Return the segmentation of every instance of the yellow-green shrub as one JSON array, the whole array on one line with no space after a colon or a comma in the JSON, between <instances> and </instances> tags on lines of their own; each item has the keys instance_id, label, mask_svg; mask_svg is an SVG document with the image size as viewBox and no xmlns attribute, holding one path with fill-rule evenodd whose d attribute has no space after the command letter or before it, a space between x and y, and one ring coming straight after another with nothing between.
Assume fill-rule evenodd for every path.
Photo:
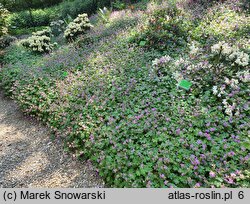
<instances>
[{"instance_id":1,"label":"yellow-green shrub","mask_svg":"<svg viewBox=\"0 0 250 204\"><path fill-rule=\"evenodd\" d=\"M79 14L77 18L72 22L68 25L64 33L64 37L69 40L72 39L74 39L79 35L86 33L86 31L90 29L92 26L89 21L88 15L86 14Z\"/></svg>"}]
</instances>

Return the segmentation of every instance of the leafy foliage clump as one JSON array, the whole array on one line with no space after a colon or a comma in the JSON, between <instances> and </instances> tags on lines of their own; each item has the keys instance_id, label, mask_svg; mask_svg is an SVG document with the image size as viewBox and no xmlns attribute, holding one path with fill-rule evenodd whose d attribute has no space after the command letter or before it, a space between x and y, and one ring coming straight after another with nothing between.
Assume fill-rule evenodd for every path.
<instances>
[{"instance_id":1,"label":"leafy foliage clump","mask_svg":"<svg viewBox=\"0 0 250 204\"><path fill-rule=\"evenodd\" d=\"M97 11L98 17L98 19L100 23L108 23L109 21L110 16L112 12L112 11L105 7L102 9L100 7L98 13Z\"/></svg>"},{"instance_id":2,"label":"leafy foliage clump","mask_svg":"<svg viewBox=\"0 0 250 204\"><path fill-rule=\"evenodd\" d=\"M64 30L65 28L65 22L62 20L56 20L58 21L53 21L50 23L50 27L53 35L56 36L60 35Z\"/></svg>"},{"instance_id":3,"label":"leafy foliage clump","mask_svg":"<svg viewBox=\"0 0 250 204\"><path fill-rule=\"evenodd\" d=\"M9 46L10 46L11 43L16 40L16 38L12 36L8 35L6 35L1 37L0 38L0 49L3 49Z\"/></svg>"},{"instance_id":4,"label":"leafy foliage clump","mask_svg":"<svg viewBox=\"0 0 250 204\"><path fill-rule=\"evenodd\" d=\"M241 38L249 34L250 30L250 16L240 15L238 11L240 9L236 5L235 8L231 8L227 6L215 5L214 7L207 9L206 13L199 24L196 28L192 30L191 35L194 39L199 40L201 39L206 40L213 39L218 41L227 40L235 38Z\"/></svg>"},{"instance_id":5,"label":"leafy foliage clump","mask_svg":"<svg viewBox=\"0 0 250 204\"><path fill-rule=\"evenodd\" d=\"M179 47L185 46L187 42L188 34L192 27L191 21L184 15L183 15L181 10L176 7L165 9L158 9L153 12L149 17L146 24L141 30L141 31L135 34L135 39L139 44L152 49L153 48L163 51L170 49L175 49Z\"/></svg>"}]
</instances>

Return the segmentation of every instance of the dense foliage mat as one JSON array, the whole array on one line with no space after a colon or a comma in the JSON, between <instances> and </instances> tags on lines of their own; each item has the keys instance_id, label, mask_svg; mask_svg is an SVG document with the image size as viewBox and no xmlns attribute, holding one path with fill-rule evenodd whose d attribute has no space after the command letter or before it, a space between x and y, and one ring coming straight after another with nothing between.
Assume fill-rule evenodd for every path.
<instances>
[{"instance_id":1,"label":"dense foliage mat","mask_svg":"<svg viewBox=\"0 0 250 204\"><path fill-rule=\"evenodd\" d=\"M50 55L38 56L24 50L17 45L10 47L4 60L11 62L0 71L1 85L12 98L16 100L25 113L37 117L49 126L55 137L64 137L66 150L74 152L74 156L91 160L108 185L118 187L250 187L249 157L250 155L249 130L249 37L244 33L249 29L243 24L238 23L238 28L230 33L222 26L213 31L217 25L225 21L223 17L218 18L214 14L214 21L207 21L206 12L196 18L195 11L189 9L187 4L172 7L151 3L146 11L116 11L111 14L108 22L92 28L85 36L79 38L72 44L62 47ZM223 15L229 15L227 23L230 27L238 21L249 21L249 17L240 6L236 8L226 4L214 4L209 6L216 14L221 7L225 7ZM180 84L184 81L188 86L187 90L181 88ZM210 12L206 6L203 11ZM239 16L236 20L230 16Z\"/></svg>"}]
</instances>

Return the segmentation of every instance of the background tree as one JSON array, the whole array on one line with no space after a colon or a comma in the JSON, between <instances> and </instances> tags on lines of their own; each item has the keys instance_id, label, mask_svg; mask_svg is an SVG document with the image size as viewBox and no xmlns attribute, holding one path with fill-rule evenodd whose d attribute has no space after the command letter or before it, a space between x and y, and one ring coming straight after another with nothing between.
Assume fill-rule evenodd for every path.
<instances>
[{"instance_id":1,"label":"background tree","mask_svg":"<svg viewBox=\"0 0 250 204\"><path fill-rule=\"evenodd\" d=\"M8 9L10 11L14 11L12 12L25 10L28 8L26 7L37 8L43 8L55 5L63 1L64 0L0 0L0 3L2 3L4 7Z\"/></svg>"}]
</instances>

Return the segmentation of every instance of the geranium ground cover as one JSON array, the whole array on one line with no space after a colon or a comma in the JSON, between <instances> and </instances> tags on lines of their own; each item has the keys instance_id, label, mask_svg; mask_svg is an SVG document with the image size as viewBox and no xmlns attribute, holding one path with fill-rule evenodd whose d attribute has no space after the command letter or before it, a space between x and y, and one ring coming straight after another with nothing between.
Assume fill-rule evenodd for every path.
<instances>
[{"instance_id":1,"label":"geranium ground cover","mask_svg":"<svg viewBox=\"0 0 250 204\"><path fill-rule=\"evenodd\" d=\"M95 165L97 173L103 177L108 185L114 187L250 187L249 159L250 155L249 130L249 47L249 17L240 0L233 3L209 3L195 6L205 9L201 13L190 8L191 1L182 1L178 4L148 4L147 10L126 10L111 12L108 24L97 24L86 34L78 38L71 44L63 46L52 53L41 56L35 55L17 45L12 45L4 59L11 62L5 65L0 74L1 85L7 94L15 100L26 114L38 118L48 126L55 137L64 137L66 151L73 152L73 156L91 161ZM237 29L230 30L237 23ZM178 87L184 82L184 89ZM214 20L208 22L208 16ZM219 13L225 17L218 18Z\"/></svg>"}]
</instances>

